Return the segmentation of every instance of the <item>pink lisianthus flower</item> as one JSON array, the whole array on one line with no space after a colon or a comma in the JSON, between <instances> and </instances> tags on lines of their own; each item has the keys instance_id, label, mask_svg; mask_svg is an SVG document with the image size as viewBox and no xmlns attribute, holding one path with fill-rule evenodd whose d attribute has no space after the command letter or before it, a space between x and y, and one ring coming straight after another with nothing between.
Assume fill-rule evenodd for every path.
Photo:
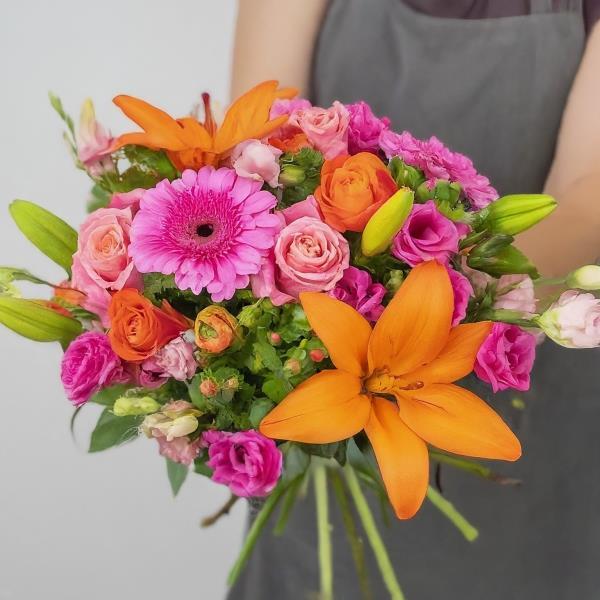
<instances>
[{"instance_id":1,"label":"pink lisianthus flower","mask_svg":"<svg viewBox=\"0 0 600 600\"><path fill-rule=\"evenodd\" d=\"M360 101L346 106L350 116L348 131L348 153L355 154L362 151L367 151L376 152L379 147L379 140L381 133L389 127L390 122L389 118L385 117L379 118L374 115L369 105L364 102Z\"/></svg>"},{"instance_id":2,"label":"pink lisianthus flower","mask_svg":"<svg viewBox=\"0 0 600 600\"><path fill-rule=\"evenodd\" d=\"M470 159L464 155L450 150L436 137L432 137L427 140L419 140L406 131L399 134L385 128L381 134L379 140L379 145L389 159L397 155L409 165L421 169L429 182L433 185L437 179L447 180L459 183L463 190L465 196L476 210L483 208L493 201L498 198L498 193L490 184L488 178L478 173Z\"/></svg>"},{"instance_id":3,"label":"pink lisianthus flower","mask_svg":"<svg viewBox=\"0 0 600 600\"><path fill-rule=\"evenodd\" d=\"M265 182L273 188L277 187L280 170L279 157L282 153L282 151L270 145L259 140L254 140L250 139L242 142L233 149L231 156L231 163L238 176L245 177L261 182Z\"/></svg>"},{"instance_id":4,"label":"pink lisianthus flower","mask_svg":"<svg viewBox=\"0 0 600 600\"><path fill-rule=\"evenodd\" d=\"M536 337L515 325L497 322L493 324L492 330L478 351L474 368L475 374L482 380L490 384L494 392L510 388L522 391L528 390L530 385L530 373L532 369L535 357Z\"/></svg>"},{"instance_id":5,"label":"pink lisianthus flower","mask_svg":"<svg viewBox=\"0 0 600 600\"><path fill-rule=\"evenodd\" d=\"M142 197L146 190L142 188L136 188L128 192L118 193L112 194L107 208L125 209L127 208L131 209L132 214L134 217L139 209L139 204Z\"/></svg>"},{"instance_id":6,"label":"pink lisianthus flower","mask_svg":"<svg viewBox=\"0 0 600 600\"><path fill-rule=\"evenodd\" d=\"M600 300L590 293L580 293L574 290L569 290L562 293L558 300L547 309L538 320L539 325L547 336L560 345L570 348L591 348L600 346Z\"/></svg>"},{"instance_id":7,"label":"pink lisianthus flower","mask_svg":"<svg viewBox=\"0 0 600 600\"><path fill-rule=\"evenodd\" d=\"M386 287L379 283L373 282L371 275L367 272L350 265L344 272L342 278L338 281L336 285L329 293L329 295L350 305L369 321L374 323L380 317L384 309L382 302L386 292Z\"/></svg>"},{"instance_id":8,"label":"pink lisianthus flower","mask_svg":"<svg viewBox=\"0 0 600 600\"><path fill-rule=\"evenodd\" d=\"M348 243L343 236L321 220L314 197L310 196L305 200L277 213L283 226L279 234L272 254L265 260L259 273L251 279L253 292L257 297L268 297L277 306L297 299L300 293L306 291L330 291L342 277L345 270L348 266L350 253Z\"/></svg>"},{"instance_id":9,"label":"pink lisianthus flower","mask_svg":"<svg viewBox=\"0 0 600 600\"><path fill-rule=\"evenodd\" d=\"M521 312L525 318L533 316L536 312L536 305L535 292L533 282L528 275L504 275L497 281L496 292L496 297L492 308L503 309Z\"/></svg>"},{"instance_id":10,"label":"pink lisianthus flower","mask_svg":"<svg viewBox=\"0 0 600 600\"><path fill-rule=\"evenodd\" d=\"M97 177L106 172L114 171L114 165L110 155L111 147L114 141L111 135L98 122L95 117L93 102L88 98L84 103L81 110L79 127L76 138L77 153L77 157L92 177Z\"/></svg>"},{"instance_id":11,"label":"pink lisianthus flower","mask_svg":"<svg viewBox=\"0 0 600 600\"><path fill-rule=\"evenodd\" d=\"M175 283L181 290L190 289L197 295L206 289L215 303L230 299L237 290L248 286L250 276L259 272L263 260L275 243L275 236L280 226L280 219L269 211L276 206L277 200L273 194L261 190L261 182L238 176L233 169L206 166L197 171L185 170L181 178L172 182L165 180L144 194L132 228L130 252L139 271L144 273L155 272L175 275Z\"/></svg>"},{"instance_id":12,"label":"pink lisianthus flower","mask_svg":"<svg viewBox=\"0 0 600 600\"><path fill-rule=\"evenodd\" d=\"M463 320L466 315L468 305L470 297L474 295L474 290L468 278L461 273L447 266L447 269L453 291L454 299L454 309L452 317L452 327L456 326Z\"/></svg>"},{"instance_id":13,"label":"pink lisianthus flower","mask_svg":"<svg viewBox=\"0 0 600 600\"><path fill-rule=\"evenodd\" d=\"M192 378L196 371L197 363L194 357L194 347L191 343L184 341L181 337L177 337L157 351L157 353L142 362L141 367L142 371L153 374L157 378L167 379L171 377L179 381L185 381Z\"/></svg>"},{"instance_id":14,"label":"pink lisianthus flower","mask_svg":"<svg viewBox=\"0 0 600 600\"><path fill-rule=\"evenodd\" d=\"M233 494L243 497L260 497L267 496L275 487L280 477L282 469L282 453L277 447L274 441L253 430L234 433L219 431L207 431L202 434L202 444L208 448L209 459L206 464L213 470L212 480L228 486Z\"/></svg>"},{"instance_id":15,"label":"pink lisianthus flower","mask_svg":"<svg viewBox=\"0 0 600 600\"><path fill-rule=\"evenodd\" d=\"M121 360L112 349L108 338L104 333L96 332L86 332L76 338L68 347L63 356L61 364L61 380L68 398L76 407L83 404L95 393L101 389L119 383L125 383L130 379Z\"/></svg>"},{"instance_id":16,"label":"pink lisianthus flower","mask_svg":"<svg viewBox=\"0 0 600 600\"><path fill-rule=\"evenodd\" d=\"M397 258L413 266L425 261L434 259L446 265L452 254L458 253L458 244L460 235L456 225L449 219L439 212L434 201L430 200L423 204L416 204L399 232L394 239L392 247L392 254Z\"/></svg>"},{"instance_id":17,"label":"pink lisianthus flower","mask_svg":"<svg viewBox=\"0 0 600 600\"><path fill-rule=\"evenodd\" d=\"M131 209L101 208L90 214L83 223L79 231L77 252L73 255L72 278L71 286L86 295L81 304L84 308L99 315L103 324L107 327L107 312L111 296L109 291L117 291L127 287L140 289L142 285L141 276L135 268L129 252L132 217Z\"/></svg>"},{"instance_id":18,"label":"pink lisianthus flower","mask_svg":"<svg viewBox=\"0 0 600 600\"><path fill-rule=\"evenodd\" d=\"M316 149L322 153L325 159L330 159L348 152L348 128L350 117L349 113L345 106L338 101L334 101L333 105L327 109L316 107L295 110L290 116L288 125L295 126L303 132Z\"/></svg>"}]
</instances>

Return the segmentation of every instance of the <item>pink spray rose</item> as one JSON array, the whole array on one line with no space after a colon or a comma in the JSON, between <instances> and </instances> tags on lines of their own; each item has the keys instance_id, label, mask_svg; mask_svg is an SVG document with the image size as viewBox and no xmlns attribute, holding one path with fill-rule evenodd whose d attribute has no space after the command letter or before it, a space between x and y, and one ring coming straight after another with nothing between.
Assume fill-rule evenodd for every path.
<instances>
[{"instance_id":1,"label":"pink spray rose","mask_svg":"<svg viewBox=\"0 0 600 600\"><path fill-rule=\"evenodd\" d=\"M547 336L560 345L570 348L591 348L600 346L600 300L590 293L580 293L574 290L569 290L562 293L558 300L546 310L538 320L539 325Z\"/></svg>"},{"instance_id":2,"label":"pink spray rose","mask_svg":"<svg viewBox=\"0 0 600 600\"><path fill-rule=\"evenodd\" d=\"M412 266L428 260L435 259L444 264L448 263L450 256L458 251L459 231L453 222L439 212L433 200L429 200L424 204L416 204L400 230L393 241L392 252L394 256Z\"/></svg>"},{"instance_id":3,"label":"pink spray rose","mask_svg":"<svg viewBox=\"0 0 600 600\"><path fill-rule=\"evenodd\" d=\"M141 367L143 371L152 373L161 378L166 379L170 377L180 381L184 381L190 379L195 373L197 365L194 355L194 347L191 343L184 341L181 337L177 337L160 349L151 357L143 361Z\"/></svg>"},{"instance_id":4,"label":"pink spray rose","mask_svg":"<svg viewBox=\"0 0 600 600\"><path fill-rule=\"evenodd\" d=\"M462 321L465 317L469 300L474 293L473 288L468 278L461 273L451 268L447 267L447 269L454 296L454 308L451 325L454 327Z\"/></svg>"},{"instance_id":5,"label":"pink spray rose","mask_svg":"<svg viewBox=\"0 0 600 600\"><path fill-rule=\"evenodd\" d=\"M493 305L494 308L516 311L523 313L523 317L531 317L536 311L536 302L533 282L528 275L504 275L498 279L496 290L497 295Z\"/></svg>"},{"instance_id":6,"label":"pink spray rose","mask_svg":"<svg viewBox=\"0 0 600 600\"><path fill-rule=\"evenodd\" d=\"M226 485L235 495L243 497L259 497L268 495L276 485L280 477L282 469L282 455L274 441L253 430L234 433L213 430L204 432L202 436L203 444L208 447L209 459L206 464L213 470L212 481Z\"/></svg>"},{"instance_id":7,"label":"pink spray rose","mask_svg":"<svg viewBox=\"0 0 600 600\"><path fill-rule=\"evenodd\" d=\"M344 237L321 220L314 197L310 196L305 200L278 213L284 226L278 235L275 247L271 255L265 260L259 273L251 278L253 293L258 297L269 297L274 304L278 306L298 298L301 291L330 291L342 277L344 271L349 265L349 246Z\"/></svg>"},{"instance_id":8,"label":"pink spray rose","mask_svg":"<svg viewBox=\"0 0 600 600\"><path fill-rule=\"evenodd\" d=\"M344 272L342 277L335 286L328 294L333 297L350 305L368 320L374 323L380 316L384 309L382 302L386 292L386 288L382 284L373 282L371 275L367 272L357 268L350 266Z\"/></svg>"},{"instance_id":9,"label":"pink spray rose","mask_svg":"<svg viewBox=\"0 0 600 600\"><path fill-rule=\"evenodd\" d=\"M193 462L200 452L201 446L201 438L191 441L187 436L174 438L170 442L163 436L156 438L159 446L159 454L174 462L189 465Z\"/></svg>"},{"instance_id":10,"label":"pink spray rose","mask_svg":"<svg viewBox=\"0 0 600 600\"><path fill-rule=\"evenodd\" d=\"M132 219L131 209L103 208L95 211L88 216L80 228L77 252L73 255L72 286L86 295L83 306L101 317L103 324L107 325L107 311L110 300L110 291L117 291L125 287L140 288L142 283L141 277L135 268L128 252Z\"/></svg>"},{"instance_id":11,"label":"pink spray rose","mask_svg":"<svg viewBox=\"0 0 600 600\"><path fill-rule=\"evenodd\" d=\"M68 398L76 407L83 404L95 393L101 389L119 383L125 383L130 379L121 360L112 349L107 336L103 333L90 331L82 334L69 345L63 356L61 364L61 380Z\"/></svg>"},{"instance_id":12,"label":"pink spray rose","mask_svg":"<svg viewBox=\"0 0 600 600\"><path fill-rule=\"evenodd\" d=\"M109 208L123 209L130 208L133 216L137 213L141 199L146 190L142 188L136 188L128 192L118 193L114 193L111 197L108 207Z\"/></svg>"},{"instance_id":13,"label":"pink spray rose","mask_svg":"<svg viewBox=\"0 0 600 600\"><path fill-rule=\"evenodd\" d=\"M331 159L348 152L348 127L350 118L348 110L341 102L334 101L333 105L327 109L316 107L295 110L290 116L288 124L299 128L307 137L314 147L322 153L325 159Z\"/></svg>"},{"instance_id":14,"label":"pink spray rose","mask_svg":"<svg viewBox=\"0 0 600 600\"><path fill-rule=\"evenodd\" d=\"M249 139L238 144L233 150L231 156L231 163L237 175L266 183L273 188L278 186L278 181L280 170L280 166L278 160L283 151L259 140Z\"/></svg>"},{"instance_id":15,"label":"pink spray rose","mask_svg":"<svg viewBox=\"0 0 600 600\"><path fill-rule=\"evenodd\" d=\"M89 99L84 102L81 111L79 129L76 138L77 152L77 156L79 160L92 177L97 177L101 175L105 172L114 170L114 165L110 156L110 150L113 143L113 137L98 122L95 117L93 102Z\"/></svg>"},{"instance_id":16,"label":"pink spray rose","mask_svg":"<svg viewBox=\"0 0 600 600\"><path fill-rule=\"evenodd\" d=\"M355 154L362 151L367 151L376 152L379 147L379 138L382 132L389 127L390 121L388 117L379 118L374 115L369 105L364 102L360 101L346 106L350 116L348 132L348 150L350 154Z\"/></svg>"},{"instance_id":17,"label":"pink spray rose","mask_svg":"<svg viewBox=\"0 0 600 600\"><path fill-rule=\"evenodd\" d=\"M530 374L535 358L536 337L532 334L524 331L519 327L515 325L497 322L493 324L492 330L481 346L477 354L474 370L479 379L489 383L494 392L510 388L522 391L528 390L530 385Z\"/></svg>"}]
</instances>

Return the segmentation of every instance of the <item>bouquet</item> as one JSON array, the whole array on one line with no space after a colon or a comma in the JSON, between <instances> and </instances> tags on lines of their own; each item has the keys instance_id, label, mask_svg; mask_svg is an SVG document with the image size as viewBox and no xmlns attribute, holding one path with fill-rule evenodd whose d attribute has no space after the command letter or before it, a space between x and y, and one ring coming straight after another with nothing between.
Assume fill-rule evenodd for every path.
<instances>
[{"instance_id":1,"label":"bouquet","mask_svg":"<svg viewBox=\"0 0 600 600\"><path fill-rule=\"evenodd\" d=\"M460 384L472 372L495 392L506 389L527 390L541 332L559 344L574 348L600 346L600 302L589 290L600 289L600 267L589 264L559 280L545 281L514 244L514 236L535 225L555 209L555 199L543 194L501 197L467 157L451 151L434 137L424 140L391 130L389 119L376 117L365 102L320 108L267 80L243 95L220 117L212 111L208 94L189 116L177 119L139 99L121 94L113 102L142 130L113 137L96 121L92 101L85 101L78 130L55 95L50 100L67 127L65 135L75 162L93 181L88 216L78 230L32 202L16 199L9 207L14 221L29 240L65 270L65 281L51 283L21 268L3 267L0 272L0 323L35 341L59 341L65 349L59 375L76 414L90 402L104 406L89 445L94 453L144 436L166 460L168 477L175 494L191 471L228 487L232 497L206 524L225 514L239 498L246 498L256 514L230 578L231 584L240 573L258 537L277 507L276 532L282 532L295 501L314 488L322 599L332 599L332 553L328 512L330 492L339 503L363 594L369 595L361 536L366 535L392 599L403 596L365 494L374 494L400 519L412 518L427 497L471 541L478 532L429 479L430 461L494 480L507 480L471 458L516 461L522 452L518 439L488 403ZM17 283L22 280L51 287L50 299L22 299ZM555 294L536 301L536 287L553 283Z\"/></svg>"}]
</instances>

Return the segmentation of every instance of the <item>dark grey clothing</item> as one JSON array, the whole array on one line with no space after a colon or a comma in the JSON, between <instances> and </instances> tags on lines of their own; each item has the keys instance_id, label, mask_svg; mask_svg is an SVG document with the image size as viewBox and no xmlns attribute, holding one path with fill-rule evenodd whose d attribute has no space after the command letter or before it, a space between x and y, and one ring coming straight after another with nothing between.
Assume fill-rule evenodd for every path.
<instances>
[{"instance_id":1,"label":"dark grey clothing","mask_svg":"<svg viewBox=\"0 0 600 600\"><path fill-rule=\"evenodd\" d=\"M466 153L501 192L540 192L550 164L562 113L584 46L584 29L580 5L566 12L552 12L552 0L532 0L532 15L485 20L438 19L414 11L397 0L335 0L323 26L314 65L314 102L325 106L336 98L346 102L362 99L370 103L377 114L390 116L395 130L408 129L419 137L435 135L454 149ZM480 529L480 538L470 545L428 502L413 520L380 525L407 600L594 600L600 597L600 476L597 464L600 458L600 379L596 365L600 357L597 351L568 351L546 342L539 350L533 374L534 386L522 411L511 407L512 393L499 394L489 400L516 431L523 444L523 458L515 464L496 463L495 469L524 481L520 488L503 487L445 467L441 475L445 495ZM267 535L260 541L244 575L229 597L233 600L305 600L318 586L314 507L310 496L297 506L283 538ZM340 600L360 599L359 587L339 516L333 502L335 593ZM375 600L388 597L372 558L370 568Z\"/></svg>"}]
</instances>

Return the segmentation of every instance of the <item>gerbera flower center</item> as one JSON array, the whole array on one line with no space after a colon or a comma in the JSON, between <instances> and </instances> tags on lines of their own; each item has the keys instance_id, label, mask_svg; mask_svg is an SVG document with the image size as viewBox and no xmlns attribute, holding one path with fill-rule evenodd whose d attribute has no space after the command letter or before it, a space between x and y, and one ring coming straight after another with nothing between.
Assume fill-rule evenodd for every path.
<instances>
[{"instance_id":1,"label":"gerbera flower center","mask_svg":"<svg viewBox=\"0 0 600 600\"><path fill-rule=\"evenodd\" d=\"M199 237L204 238L210 237L214 231L214 225L210 223L202 223L196 227L196 232Z\"/></svg>"}]
</instances>

